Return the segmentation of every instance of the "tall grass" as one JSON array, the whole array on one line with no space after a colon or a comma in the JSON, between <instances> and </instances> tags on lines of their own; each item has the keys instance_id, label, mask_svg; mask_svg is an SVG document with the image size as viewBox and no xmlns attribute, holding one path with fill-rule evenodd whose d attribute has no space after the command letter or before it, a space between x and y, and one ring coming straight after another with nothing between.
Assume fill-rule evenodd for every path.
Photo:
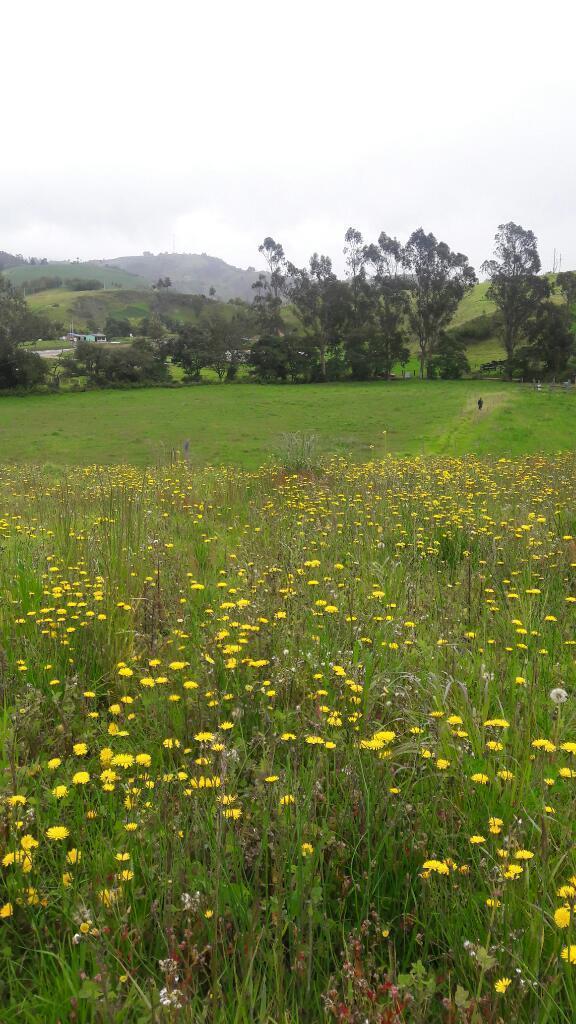
<instances>
[{"instance_id":1,"label":"tall grass","mask_svg":"<svg viewBox=\"0 0 576 1024\"><path fill-rule=\"evenodd\" d=\"M506 460L390 458L358 466L339 458L324 462L319 476L311 449L299 445L284 469L192 471L186 463L148 471L87 467L61 475L15 468L0 471L0 657L2 764L0 867L0 1021L7 1022L167 1021L278 1024L319 1022L572 1022L576 1017L573 911L576 895L574 852L575 520L575 457Z\"/></svg>"}]
</instances>

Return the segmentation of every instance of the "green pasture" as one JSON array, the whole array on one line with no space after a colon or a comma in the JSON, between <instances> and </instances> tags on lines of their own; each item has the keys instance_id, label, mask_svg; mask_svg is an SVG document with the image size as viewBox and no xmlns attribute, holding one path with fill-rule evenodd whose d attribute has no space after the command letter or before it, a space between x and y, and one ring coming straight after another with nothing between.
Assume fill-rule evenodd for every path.
<instances>
[{"instance_id":1,"label":"green pasture","mask_svg":"<svg viewBox=\"0 0 576 1024\"><path fill-rule=\"evenodd\" d=\"M273 456L282 442L283 433L314 432L323 451L349 454L354 460L365 460L388 451L400 454L493 454L502 456L575 449L576 394L545 389L540 393L527 386L494 382L422 382L414 380L387 383L290 386L246 384L193 386L175 390L160 388L1 398L0 403L0 461L65 464L122 463L149 465L162 460L190 439L190 460L195 464L228 464L254 468ZM478 413L477 398L483 396L485 409Z\"/></svg>"}]
</instances>

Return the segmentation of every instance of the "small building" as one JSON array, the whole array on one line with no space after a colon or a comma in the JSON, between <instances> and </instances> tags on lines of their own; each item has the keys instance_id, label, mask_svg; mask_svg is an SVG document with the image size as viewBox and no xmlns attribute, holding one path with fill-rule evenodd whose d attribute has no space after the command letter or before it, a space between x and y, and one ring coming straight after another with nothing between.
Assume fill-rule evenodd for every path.
<instances>
[{"instance_id":1,"label":"small building","mask_svg":"<svg viewBox=\"0 0 576 1024\"><path fill-rule=\"evenodd\" d=\"M65 336L65 340L69 341L76 345L79 342L103 343L107 342L107 338L105 334L100 332L88 333L81 333L70 331Z\"/></svg>"}]
</instances>

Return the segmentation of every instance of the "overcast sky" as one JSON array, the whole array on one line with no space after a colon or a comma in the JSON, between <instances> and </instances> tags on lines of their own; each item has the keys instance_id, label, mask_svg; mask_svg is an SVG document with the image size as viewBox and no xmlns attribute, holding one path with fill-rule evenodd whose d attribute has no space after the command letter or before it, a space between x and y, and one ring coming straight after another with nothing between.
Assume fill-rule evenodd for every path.
<instances>
[{"instance_id":1,"label":"overcast sky","mask_svg":"<svg viewBox=\"0 0 576 1024\"><path fill-rule=\"evenodd\" d=\"M554 247L562 253L564 269L576 268L576 61L575 52L576 6L572 0L544 4L530 0L404 0L290 0L247 3L225 0L102 0L89 4L71 0L29 0L2 5L0 62L3 90L0 124L0 249L54 258L104 258L149 250L205 251L240 266L262 265L256 248L266 234L280 240L292 261L303 264L314 250L331 255L341 270L343 233L352 224L371 240L382 230L403 239L419 225L468 255L477 268L490 253L497 223L513 219L537 233L544 269L551 269Z\"/></svg>"}]
</instances>

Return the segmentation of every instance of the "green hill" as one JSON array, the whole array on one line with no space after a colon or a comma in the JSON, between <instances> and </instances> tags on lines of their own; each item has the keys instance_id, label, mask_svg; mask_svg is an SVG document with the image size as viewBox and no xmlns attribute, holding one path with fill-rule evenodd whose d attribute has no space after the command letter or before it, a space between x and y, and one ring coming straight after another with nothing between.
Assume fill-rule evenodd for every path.
<instances>
[{"instance_id":1,"label":"green hill","mask_svg":"<svg viewBox=\"0 0 576 1024\"><path fill-rule=\"evenodd\" d=\"M169 317L183 323L194 323L204 308L217 306L226 316L231 316L238 307L233 303L220 303L200 295L185 295L178 292L120 288L79 292L61 288L32 294L28 298L29 306L33 311L46 317L56 325L68 326L72 321L77 330L87 329L91 322L102 330L108 317L119 319L129 319L134 327L143 318L153 314Z\"/></svg>"},{"instance_id":2,"label":"green hill","mask_svg":"<svg viewBox=\"0 0 576 1024\"><path fill-rule=\"evenodd\" d=\"M213 288L217 299L227 301L239 298L250 302L253 295L252 286L260 274L252 267L245 270L233 266L218 258L203 254L148 253L140 256L121 257L108 260L72 261L51 261L32 265L28 263L11 264L16 258L7 253L3 273L16 286L21 287L47 277L60 277L64 284L71 279L99 281L107 289L148 290L160 278L170 277L174 291L189 295L209 295Z\"/></svg>"},{"instance_id":3,"label":"green hill","mask_svg":"<svg viewBox=\"0 0 576 1024\"><path fill-rule=\"evenodd\" d=\"M119 267L114 267L104 263L96 262L48 261L50 262L35 265L25 264L9 267L3 271L4 276L16 286L21 287L28 282L32 283L46 277L59 277L64 282L71 280L99 280L105 288L146 289L150 286L146 279Z\"/></svg>"},{"instance_id":4,"label":"green hill","mask_svg":"<svg viewBox=\"0 0 576 1024\"><path fill-rule=\"evenodd\" d=\"M107 261L109 266L120 268L128 272L136 274L153 284L160 278L169 277L175 290L188 294L209 294L211 288L215 288L215 297L223 301L239 298L250 302L253 296L252 284L258 279L259 274L252 266L245 270L232 266L221 259L205 254L165 253L157 254L147 253L140 256L121 257Z\"/></svg>"},{"instance_id":5,"label":"green hill","mask_svg":"<svg viewBox=\"0 0 576 1024\"><path fill-rule=\"evenodd\" d=\"M494 313L496 309L495 305L487 297L487 291L489 286L489 282L480 282L471 289L464 297L461 302L453 319L452 326L457 327L461 326L466 322L483 315L490 315Z\"/></svg>"}]
</instances>

